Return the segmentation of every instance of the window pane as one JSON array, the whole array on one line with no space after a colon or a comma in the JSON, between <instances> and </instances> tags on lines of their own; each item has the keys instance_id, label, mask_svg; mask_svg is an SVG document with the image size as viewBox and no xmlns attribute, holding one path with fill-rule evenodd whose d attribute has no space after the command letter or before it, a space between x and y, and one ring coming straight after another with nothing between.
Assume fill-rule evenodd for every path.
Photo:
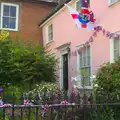
<instances>
[{"instance_id":1,"label":"window pane","mask_svg":"<svg viewBox=\"0 0 120 120\"><path fill-rule=\"evenodd\" d=\"M114 49L119 49L119 40L114 40Z\"/></svg>"},{"instance_id":2,"label":"window pane","mask_svg":"<svg viewBox=\"0 0 120 120\"><path fill-rule=\"evenodd\" d=\"M80 11L80 6L81 8L80 1L77 1L76 4L76 9L79 13Z\"/></svg>"},{"instance_id":3,"label":"window pane","mask_svg":"<svg viewBox=\"0 0 120 120\"><path fill-rule=\"evenodd\" d=\"M84 81L82 82L84 82L84 86L89 86L89 81L88 77L85 77Z\"/></svg>"},{"instance_id":4,"label":"window pane","mask_svg":"<svg viewBox=\"0 0 120 120\"><path fill-rule=\"evenodd\" d=\"M51 35L49 33L48 40L49 42L51 39Z\"/></svg>"},{"instance_id":5,"label":"window pane","mask_svg":"<svg viewBox=\"0 0 120 120\"><path fill-rule=\"evenodd\" d=\"M91 67L89 67L89 72L88 70L89 74L89 78L91 74Z\"/></svg>"},{"instance_id":6,"label":"window pane","mask_svg":"<svg viewBox=\"0 0 120 120\"><path fill-rule=\"evenodd\" d=\"M81 51L80 58L80 67L84 66L83 65L82 59L83 53Z\"/></svg>"},{"instance_id":7,"label":"window pane","mask_svg":"<svg viewBox=\"0 0 120 120\"><path fill-rule=\"evenodd\" d=\"M88 46L87 49L87 64L85 65L89 66L90 64L90 46Z\"/></svg>"},{"instance_id":8,"label":"window pane","mask_svg":"<svg viewBox=\"0 0 120 120\"><path fill-rule=\"evenodd\" d=\"M80 67L82 67L82 57L80 57Z\"/></svg>"},{"instance_id":9,"label":"window pane","mask_svg":"<svg viewBox=\"0 0 120 120\"><path fill-rule=\"evenodd\" d=\"M53 25L52 24L48 26L48 41L54 40L53 39Z\"/></svg>"},{"instance_id":10,"label":"window pane","mask_svg":"<svg viewBox=\"0 0 120 120\"><path fill-rule=\"evenodd\" d=\"M53 31L51 34L51 40L53 40Z\"/></svg>"},{"instance_id":11,"label":"window pane","mask_svg":"<svg viewBox=\"0 0 120 120\"><path fill-rule=\"evenodd\" d=\"M85 70L85 76L88 77L89 77L89 67L86 67Z\"/></svg>"},{"instance_id":12,"label":"window pane","mask_svg":"<svg viewBox=\"0 0 120 120\"><path fill-rule=\"evenodd\" d=\"M86 67L81 69L80 70L82 74L82 76L84 76L82 79L82 85L86 86L90 86L91 84L90 80L91 68L90 67Z\"/></svg>"},{"instance_id":13,"label":"window pane","mask_svg":"<svg viewBox=\"0 0 120 120\"><path fill-rule=\"evenodd\" d=\"M10 17L9 26L11 29L15 29L16 27L16 19L15 18L11 18Z\"/></svg>"},{"instance_id":14,"label":"window pane","mask_svg":"<svg viewBox=\"0 0 120 120\"><path fill-rule=\"evenodd\" d=\"M116 59L119 55L119 40L114 40L114 58Z\"/></svg>"},{"instance_id":15,"label":"window pane","mask_svg":"<svg viewBox=\"0 0 120 120\"><path fill-rule=\"evenodd\" d=\"M49 39L47 40L51 41L52 39L52 34L49 34L48 38L49 36Z\"/></svg>"},{"instance_id":16,"label":"window pane","mask_svg":"<svg viewBox=\"0 0 120 120\"><path fill-rule=\"evenodd\" d=\"M113 3L117 1L118 0L110 0L110 3Z\"/></svg>"},{"instance_id":17,"label":"window pane","mask_svg":"<svg viewBox=\"0 0 120 120\"><path fill-rule=\"evenodd\" d=\"M86 66L86 59L87 61L86 56L87 55L86 52L87 54L86 46L83 51L84 60L83 63L84 61L84 66Z\"/></svg>"},{"instance_id":18,"label":"window pane","mask_svg":"<svg viewBox=\"0 0 120 120\"><path fill-rule=\"evenodd\" d=\"M86 54L86 48L84 48L82 52L83 52L83 55L85 58Z\"/></svg>"},{"instance_id":19,"label":"window pane","mask_svg":"<svg viewBox=\"0 0 120 120\"><path fill-rule=\"evenodd\" d=\"M53 40L53 28L52 24L48 26L48 41L49 41Z\"/></svg>"},{"instance_id":20,"label":"window pane","mask_svg":"<svg viewBox=\"0 0 120 120\"><path fill-rule=\"evenodd\" d=\"M90 56L87 56L87 66L90 66Z\"/></svg>"},{"instance_id":21,"label":"window pane","mask_svg":"<svg viewBox=\"0 0 120 120\"><path fill-rule=\"evenodd\" d=\"M90 56L90 46L88 46L87 49L87 56Z\"/></svg>"},{"instance_id":22,"label":"window pane","mask_svg":"<svg viewBox=\"0 0 120 120\"><path fill-rule=\"evenodd\" d=\"M50 31L52 31L52 23L50 26Z\"/></svg>"},{"instance_id":23,"label":"window pane","mask_svg":"<svg viewBox=\"0 0 120 120\"><path fill-rule=\"evenodd\" d=\"M85 72L84 74L85 71L84 68L81 68L80 71L81 76L84 76Z\"/></svg>"},{"instance_id":24,"label":"window pane","mask_svg":"<svg viewBox=\"0 0 120 120\"><path fill-rule=\"evenodd\" d=\"M11 6L10 9L10 16L12 17L16 17L16 7L15 6Z\"/></svg>"},{"instance_id":25,"label":"window pane","mask_svg":"<svg viewBox=\"0 0 120 120\"><path fill-rule=\"evenodd\" d=\"M10 8L10 6L4 5L3 12L3 16L9 16Z\"/></svg>"},{"instance_id":26,"label":"window pane","mask_svg":"<svg viewBox=\"0 0 120 120\"><path fill-rule=\"evenodd\" d=\"M119 51L118 50L114 50L114 59L117 59L119 55Z\"/></svg>"},{"instance_id":27,"label":"window pane","mask_svg":"<svg viewBox=\"0 0 120 120\"><path fill-rule=\"evenodd\" d=\"M49 35L52 31L52 23L48 28L48 33Z\"/></svg>"},{"instance_id":28,"label":"window pane","mask_svg":"<svg viewBox=\"0 0 120 120\"><path fill-rule=\"evenodd\" d=\"M9 17L3 17L3 28L9 28Z\"/></svg>"},{"instance_id":29,"label":"window pane","mask_svg":"<svg viewBox=\"0 0 120 120\"><path fill-rule=\"evenodd\" d=\"M86 57L84 55L83 60L83 66L86 66Z\"/></svg>"}]
</instances>

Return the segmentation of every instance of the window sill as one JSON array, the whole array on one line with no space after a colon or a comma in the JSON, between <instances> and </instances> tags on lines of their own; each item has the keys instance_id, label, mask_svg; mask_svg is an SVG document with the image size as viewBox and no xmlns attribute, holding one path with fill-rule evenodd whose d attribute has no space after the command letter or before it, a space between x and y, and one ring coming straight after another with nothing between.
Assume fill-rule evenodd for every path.
<instances>
[{"instance_id":1,"label":"window sill","mask_svg":"<svg viewBox=\"0 0 120 120\"><path fill-rule=\"evenodd\" d=\"M18 29L11 29L7 28L9 29L5 28L0 28L0 30L11 31L18 32Z\"/></svg>"},{"instance_id":2,"label":"window sill","mask_svg":"<svg viewBox=\"0 0 120 120\"><path fill-rule=\"evenodd\" d=\"M91 86L86 86L84 87L80 86L82 87L78 87L78 89L83 89L92 90L94 88Z\"/></svg>"},{"instance_id":3,"label":"window sill","mask_svg":"<svg viewBox=\"0 0 120 120\"><path fill-rule=\"evenodd\" d=\"M120 2L120 0L117 0L117 1L113 3L109 3L108 7L109 6L110 7L114 5L119 2Z\"/></svg>"},{"instance_id":4,"label":"window sill","mask_svg":"<svg viewBox=\"0 0 120 120\"><path fill-rule=\"evenodd\" d=\"M55 41L52 40L46 43L47 45L53 43Z\"/></svg>"}]
</instances>

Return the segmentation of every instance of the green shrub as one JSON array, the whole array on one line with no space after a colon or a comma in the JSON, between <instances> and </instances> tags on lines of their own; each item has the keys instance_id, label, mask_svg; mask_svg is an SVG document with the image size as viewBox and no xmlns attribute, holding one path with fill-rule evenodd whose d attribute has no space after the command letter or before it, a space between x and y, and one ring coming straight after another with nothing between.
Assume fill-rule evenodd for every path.
<instances>
[{"instance_id":1,"label":"green shrub","mask_svg":"<svg viewBox=\"0 0 120 120\"><path fill-rule=\"evenodd\" d=\"M0 86L5 87L3 88L16 85L19 86L24 86L29 85L29 89L33 89L32 88L34 84L38 84L42 82L52 82L56 80L56 70L57 60L55 54L51 53L52 52L47 50L49 49L47 47L45 48L39 46L31 43L22 43L18 40L14 40L9 37L10 38L8 38L4 40L0 40L0 80Z\"/></svg>"},{"instance_id":2,"label":"green shrub","mask_svg":"<svg viewBox=\"0 0 120 120\"><path fill-rule=\"evenodd\" d=\"M96 75L96 79L94 80L94 84L96 84L99 86L95 89L93 90L103 92L107 94L114 93L120 94L120 58L119 58L113 63L107 63L101 66L101 67L98 71Z\"/></svg>"},{"instance_id":3,"label":"green shrub","mask_svg":"<svg viewBox=\"0 0 120 120\"><path fill-rule=\"evenodd\" d=\"M4 96L3 96L5 101L8 103L20 104L20 98L22 95L20 88L16 86L11 86L7 88L4 92Z\"/></svg>"},{"instance_id":4,"label":"green shrub","mask_svg":"<svg viewBox=\"0 0 120 120\"><path fill-rule=\"evenodd\" d=\"M114 113L112 109L106 106L102 107L104 106L100 107L95 108L97 109L92 109L94 110L90 113L89 120L114 120Z\"/></svg>"},{"instance_id":5,"label":"green shrub","mask_svg":"<svg viewBox=\"0 0 120 120\"><path fill-rule=\"evenodd\" d=\"M34 89L24 94L25 96L30 98L34 104L39 104L37 103L40 99L40 102L47 104L45 103L51 103L56 102L54 101L58 98L56 97L60 97L60 91L57 86L56 84L50 83L42 83L38 85L36 85Z\"/></svg>"},{"instance_id":6,"label":"green shrub","mask_svg":"<svg viewBox=\"0 0 120 120\"><path fill-rule=\"evenodd\" d=\"M102 104L100 105L102 106L103 103L107 103L105 104L112 103L119 103L120 101L120 57L117 58L119 59L116 59L114 63L109 63L109 62L102 65L99 69L96 74L96 77L93 82L94 86L94 94L95 102ZM105 106L103 107L99 107L96 111L95 110L93 114L92 112L92 117L95 118L91 120L99 119L98 120L100 119L98 118L105 120L114 120L113 118L116 114L117 120L119 120L120 118L118 118L120 113L120 109L119 105L117 106L111 105L111 107L109 106L110 107Z\"/></svg>"}]
</instances>

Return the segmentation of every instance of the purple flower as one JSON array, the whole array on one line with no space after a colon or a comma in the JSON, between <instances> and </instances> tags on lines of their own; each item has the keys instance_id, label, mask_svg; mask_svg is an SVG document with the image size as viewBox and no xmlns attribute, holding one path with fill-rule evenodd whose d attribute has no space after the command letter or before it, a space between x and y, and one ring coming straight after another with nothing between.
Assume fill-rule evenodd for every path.
<instances>
[{"instance_id":1,"label":"purple flower","mask_svg":"<svg viewBox=\"0 0 120 120\"><path fill-rule=\"evenodd\" d=\"M0 92L3 92L3 88L0 88Z\"/></svg>"}]
</instances>

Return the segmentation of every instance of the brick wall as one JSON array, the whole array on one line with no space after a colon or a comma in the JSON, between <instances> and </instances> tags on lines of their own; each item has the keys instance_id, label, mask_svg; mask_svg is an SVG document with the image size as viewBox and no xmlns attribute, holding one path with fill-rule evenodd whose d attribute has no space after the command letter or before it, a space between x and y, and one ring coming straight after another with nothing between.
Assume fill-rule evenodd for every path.
<instances>
[{"instance_id":1,"label":"brick wall","mask_svg":"<svg viewBox=\"0 0 120 120\"><path fill-rule=\"evenodd\" d=\"M10 35L13 37L15 37L17 34L21 39L22 40L31 40L35 42L35 43L39 43L42 44L42 33L39 27L40 22L44 17L50 13L52 8L56 6L55 5L51 5L43 3L33 2L35 3L31 2L16 2L12 0L13 3L19 4L20 7L18 8L20 9L19 14L19 28L18 26L19 31L17 32L10 31Z\"/></svg>"}]
</instances>

